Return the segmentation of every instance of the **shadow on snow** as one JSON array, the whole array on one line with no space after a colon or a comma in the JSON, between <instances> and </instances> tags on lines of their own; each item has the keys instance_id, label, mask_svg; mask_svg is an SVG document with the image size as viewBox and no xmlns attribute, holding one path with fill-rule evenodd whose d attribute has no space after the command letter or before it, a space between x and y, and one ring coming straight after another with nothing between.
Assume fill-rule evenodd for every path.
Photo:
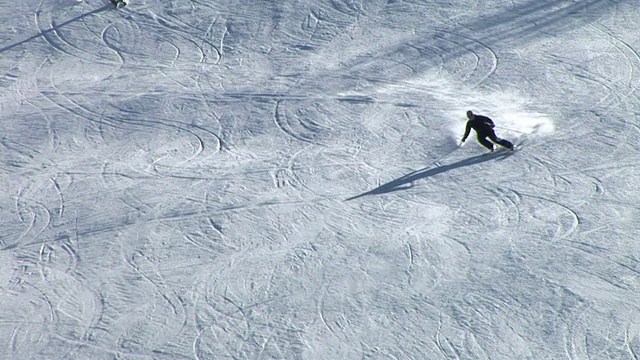
<instances>
[{"instance_id":1,"label":"shadow on snow","mask_svg":"<svg viewBox=\"0 0 640 360\"><path fill-rule=\"evenodd\" d=\"M114 8L112 4L108 4L96 9L80 15L64 22L56 25L46 30L42 30L37 34L25 39L10 45L5 46L0 49L0 53L2 53L24 44L29 42L33 40L44 36L49 33L54 32L67 25L80 20L86 17L106 10L110 8Z\"/></svg>"},{"instance_id":2,"label":"shadow on snow","mask_svg":"<svg viewBox=\"0 0 640 360\"><path fill-rule=\"evenodd\" d=\"M347 201L370 195L378 195L400 190L404 190L413 187L413 182L422 179L437 175L452 170L485 162L493 159L502 158L510 155L512 152L504 150L499 150L493 153L477 155L449 164L418 170L391 181L369 191L346 199Z\"/></svg>"}]
</instances>

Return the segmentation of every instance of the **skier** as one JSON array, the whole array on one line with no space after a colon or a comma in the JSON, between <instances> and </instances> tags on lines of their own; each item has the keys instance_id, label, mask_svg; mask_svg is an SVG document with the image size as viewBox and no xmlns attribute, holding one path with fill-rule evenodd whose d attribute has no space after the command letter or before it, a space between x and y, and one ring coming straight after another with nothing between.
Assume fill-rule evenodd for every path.
<instances>
[{"instance_id":1,"label":"skier","mask_svg":"<svg viewBox=\"0 0 640 360\"><path fill-rule=\"evenodd\" d=\"M494 146L491 142L486 139L488 138L495 143L512 150L514 149L514 145L510 141L503 139L497 137L493 128L495 127L493 122L489 117L474 114L470 109L466 114L468 119L469 119L466 124L466 129L464 135L461 140L463 144L469 135L471 128L476 131L478 142L493 152L494 150Z\"/></svg>"},{"instance_id":2,"label":"skier","mask_svg":"<svg viewBox=\"0 0 640 360\"><path fill-rule=\"evenodd\" d=\"M113 5L117 8L119 7L119 5L125 6L129 3L127 1L123 0L110 0Z\"/></svg>"}]
</instances>

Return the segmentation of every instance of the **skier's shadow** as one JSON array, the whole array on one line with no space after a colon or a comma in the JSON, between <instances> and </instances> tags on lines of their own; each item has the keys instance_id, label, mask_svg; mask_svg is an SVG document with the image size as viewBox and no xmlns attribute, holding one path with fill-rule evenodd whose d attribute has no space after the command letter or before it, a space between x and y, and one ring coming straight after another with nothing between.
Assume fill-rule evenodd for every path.
<instances>
[{"instance_id":1,"label":"skier's shadow","mask_svg":"<svg viewBox=\"0 0 640 360\"><path fill-rule=\"evenodd\" d=\"M69 24L80 20L84 18L93 14L101 12L114 7L110 3L102 7L88 12L71 19L59 24L57 24L50 28L45 30L41 30L39 33L20 41L10 45L5 46L0 49L0 53L2 53L24 44L29 42L35 39L46 36L49 33L56 31L65 26Z\"/></svg>"},{"instance_id":2,"label":"skier's shadow","mask_svg":"<svg viewBox=\"0 0 640 360\"><path fill-rule=\"evenodd\" d=\"M347 201L369 195L378 195L395 191L408 189L412 187L414 181L426 178L455 169L485 162L494 159L504 157L510 155L511 152L505 151L499 151L494 153L477 155L449 164L418 170L405 175L382 185L372 190L346 199Z\"/></svg>"}]
</instances>

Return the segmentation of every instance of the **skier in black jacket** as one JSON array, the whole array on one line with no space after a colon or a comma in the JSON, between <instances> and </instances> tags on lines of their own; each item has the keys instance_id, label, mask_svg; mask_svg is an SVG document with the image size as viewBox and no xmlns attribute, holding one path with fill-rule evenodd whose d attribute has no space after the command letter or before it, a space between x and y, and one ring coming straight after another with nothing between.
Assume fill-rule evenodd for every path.
<instances>
[{"instance_id":1,"label":"skier in black jacket","mask_svg":"<svg viewBox=\"0 0 640 360\"><path fill-rule=\"evenodd\" d=\"M128 0L110 0L111 2L115 7L116 8L120 7L121 4L123 7L127 5L128 5Z\"/></svg>"},{"instance_id":2,"label":"skier in black jacket","mask_svg":"<svg viewBox=\"0 0 640 360\"><path fill-rule=\"evenodd\" d=\"M492 120L488 117L474 114L470 109L467 113L468 120L466 124L466 129L464 135L461 140L464 143L469 135L471 128L476 131L478 142L487 148L491 151L494 151L494 146L491 142L487 140L487 136L493 142L509 149L513 150L514 146L510 141L498 138L493 129L495 126Z\"/></svg>"}]
</instances>

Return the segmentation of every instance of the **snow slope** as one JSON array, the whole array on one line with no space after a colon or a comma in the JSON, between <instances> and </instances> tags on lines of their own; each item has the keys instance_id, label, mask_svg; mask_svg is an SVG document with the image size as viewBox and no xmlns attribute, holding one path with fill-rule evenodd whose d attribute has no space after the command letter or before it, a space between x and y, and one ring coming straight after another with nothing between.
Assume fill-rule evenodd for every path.
<instances>
[{"instance_id":1,"label":"snow slope","mask_svg":"<svg viewBox=\"0 0 640 360\"><path fill-rule=\"evenodd\" d=\"M640 9L634 0L281 0L133 1L128 8L115 11L107 0L29 0L0 6L0 307L0 359L640 359L640 164L640 91ZM467 108L495 119L498 135L521 144L519 152L488 154L472 137L459 148Z\"/></svg>"}]
</instances>

